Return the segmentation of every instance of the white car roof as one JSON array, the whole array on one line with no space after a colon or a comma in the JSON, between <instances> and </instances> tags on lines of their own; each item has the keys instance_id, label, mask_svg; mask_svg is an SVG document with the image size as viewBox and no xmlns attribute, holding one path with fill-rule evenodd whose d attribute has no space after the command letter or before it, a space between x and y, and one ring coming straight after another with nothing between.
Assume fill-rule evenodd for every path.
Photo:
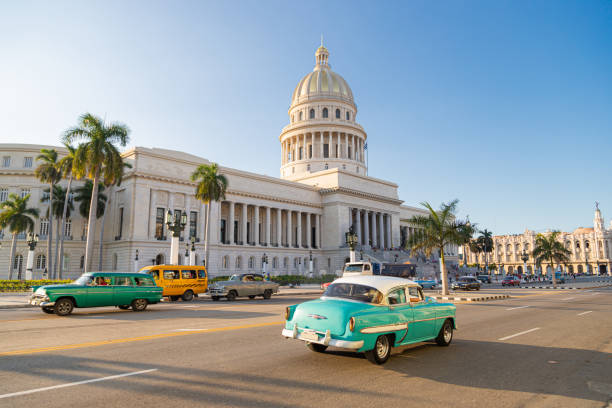
<instances>
[{"instance_id":1,"label":"white car roof","mask_svg":"<svg viewBox=\"0 0 612 408\"><path fill-rule=\"evenodd\" d=\"M369 275L358 275L356 276L342 277L332 282L335 283L350 283L364 285L372 287L385 294L391 289L401 285L418 286L417 282L403 278L387 276Z\"/></svg>"}]
</instances>

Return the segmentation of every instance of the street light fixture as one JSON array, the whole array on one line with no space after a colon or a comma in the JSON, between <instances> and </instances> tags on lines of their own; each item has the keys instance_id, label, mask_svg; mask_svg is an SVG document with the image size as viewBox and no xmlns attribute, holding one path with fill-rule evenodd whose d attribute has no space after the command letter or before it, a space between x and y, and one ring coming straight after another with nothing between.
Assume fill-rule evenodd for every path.
<instances>
[{"instance_id":1,"label":"street light fixture","mask_svg":"<svg viewBox=\"0 0 612 408\"><path fill-rule=\"evenodd\" d=\"M355 262L355 247L357 243L358 238L356 233L355 232L353 225L352 224L349 228L348 232L345 233L345 238L347 246L349 246L350 250L350 262Z\"/></svg>"},{"instance_id":2,"label":"street light fixture","mask_svg":"<svg viewBox=\"0 0 612 408\"><path fill-rule=\"evenodd\" d=\"M134 267L134 271L137 272L138 272L139 268L139 250L137 249L135 250Z\"/></svg>"},{"instance_id":3,"label":"street light fixture","mask_svg":"<svg viewBox=\"0 0 612 408\"><path fill-rule=\"evenodd\" d=\"M26 264L26 273L25 280L32 280L34 257L34 251L39 240L38 234L34 234L30 232L27 235L26 243L29 247L28 256ZM21 280L22 278L21 273L21 269L18 274L18 279Z\"/></svg>"},{"instance_id":4,"label":"street light fixture","mask_svg":"<svg viewBox=\"0 0 612 408\"><path fill-rule=\"evenodd\" d=\"M526 276L527 272L527 262L529 258L529 256L525 249L524 248L521 257L522 262L523 260L524 266L524 270L523 272Z\"/></svg>"},{"instance_id":5,"label":"street light fixture","mask_svg":"<svg viewBox=\"0 0 612 408\"><path fill-rule=\"evenodd\" d=\"M174 213L169 209L166 215L166 222L168 229L172 232L171 251L171 264L178 265L179 245L179 240L181 232L183 231L187 223L187 219L186 212L183 212L178 220L176 210Z\"/></svg>"}]
</instances>

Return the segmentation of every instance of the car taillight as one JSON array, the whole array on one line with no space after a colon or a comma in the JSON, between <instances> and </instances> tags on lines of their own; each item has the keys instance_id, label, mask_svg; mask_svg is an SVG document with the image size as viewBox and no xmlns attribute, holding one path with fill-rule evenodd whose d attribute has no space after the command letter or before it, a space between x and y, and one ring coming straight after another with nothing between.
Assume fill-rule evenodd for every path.
<instances>
[{"instance_id":1,"label":"car taillight","mask_svg":"<svg viewBox=\"0 0 612 408\"><path fill-rule=\"evenodd\" d=\"M290 308L288 307L286 307L285 312L285 320L289 320L290 314Z\"/></svg>"},{"instance_id":2,"label":"car taillight","mask_svg":"<svg viewBox=\"0 0 612 408\"><path fill-rule=\"evenodd\" d=\"M349 330L352 331L354 330L355 326L355 321L354 317L351 317L349 321Z\"/></svg>"}]
</instances>

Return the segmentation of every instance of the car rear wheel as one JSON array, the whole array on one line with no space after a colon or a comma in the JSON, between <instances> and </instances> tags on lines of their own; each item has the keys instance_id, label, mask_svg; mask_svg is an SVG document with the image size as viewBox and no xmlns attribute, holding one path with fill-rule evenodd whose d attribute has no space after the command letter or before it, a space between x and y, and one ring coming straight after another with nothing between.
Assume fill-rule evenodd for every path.
<instances>
[{"instance_id":1,"label":"car rear wheel","mask_svg":"<svg viewBox=\"0 0 612 408\"><path fill-rule=\"evenodd\" d=\"M53 314L55 312L53 307L44 307L43 306L42 311L45 313L49 314Z\"/></svg>"},{"instance_id":2,"label":"car rear wheel","mask_svg":"<svg viewBox=\"0 0 612 408\"><path fill-rule=\"evenodd\" d=\"M54 308L55 312L58 316L66 316L72 313L74 306L74 304L72 300L67 298L63 298L56 301Z\"/></svg>"},{"instance_id":3,"label":"car rear wheel","mask_svg":"<svg viewBox=\"0 0 612 408\"><path fill-rule=\"evenodd\" d=\"M447 346L451 343L453 335L453 326L451 321L447 319L442 326L438 335L436 338L436 343L441 346Z\"/></svg>"},{"instance_id":4,"label":"car rear wheel","mask_svg":"<svg viewBox=\"0 0 612 408\"><path fill-rule=\"evenodd\" d=\"M389 340L389 336L385 335L380 335L377 339L373 350L366 351L365 354L366 358L372 363L380 365L385 363L389 359L391 352L391 345Z\"/></svg>"},{"instance_id":5,"label":"car rear wheel","mask_svg":"<svg viewBox=\"0 0 612 408\"><path fill-rule=\"evenodd\" d=\"M213 296L211 297L213 301L219 301L220 297L218 296Z\"/></svg>"},{"instance_id":6,"label":"car rear wheel","mask_svg":"<svg viewBox=\"0 0 612 408\"><path fill-rule=\"evenodd\" d=\"M133 311L137 312L144 311L148 305L148 301L145 299L135 299L134 301L133 299L131 306Z\"/></svg>"},{"instance_id":7,"label":"car rear wheel","mask_svg":"<svg viewBox=\"0 0 612 408\"><path fill-rule=\"evenodd\" d=\"M307 348L314 352L323 353L329 347L324 345L316 343L308 343L307 341L306 346Z\"/></svg>"},{"instance_id":8,"label":"car rear wheel","mask_svg":"<svg viewBox=\"0 0 612 408\"><path fill-rule=\"evenodd\" d=\"M181 297L183 301L192 301L194 296L194 294L192 290L186 290Z\"/></svg>"},{"instance_id":9,"label":"car rear wheel","mask_svg":"<svg viewBox=\"0 0 612 408\"><path fill-rule=\"evenodd\" d=\"M263 298L266 299L270 299L272 295L272 290L268 289L266 289L265 291L264 289Z\"/></svg>"},{"instance_id":10,"label":"car rear wheel","mask_svg":"<svg viewBox=\"0 0 612 408\"><path fill-rule=\"evenodd\" d=\"M118 308L122 310L128 310L130 307L130 305L119 305Z\"/></svg>"},{"instance_id":11,"label":"car rear wheel","mask_svg":"<svg viewBox=\"0 0 612 408\"><path fill-rule=\"evenodd\" d=\"M234 301L236 299L237 295L236 291L232 290L226 296L228 301Z\"/></svg>"}]
</instances>

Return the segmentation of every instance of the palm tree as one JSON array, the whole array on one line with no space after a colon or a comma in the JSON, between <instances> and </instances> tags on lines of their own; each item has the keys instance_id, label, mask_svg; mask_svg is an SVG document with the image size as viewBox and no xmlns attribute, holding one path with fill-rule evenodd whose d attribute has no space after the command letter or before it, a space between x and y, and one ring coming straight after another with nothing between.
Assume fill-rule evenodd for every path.
<instances>
[{"instance_id":1,"label":"palm tree","mask_svg":"<svg viewBox=\"0 0 612 408\"><path fill-rule=\"evenodd\" d=\"M87 179L83 185L74 189L74 201L79 203L78 210L80 215L84 218L89 218L91 201L93 190L93 183ZM106 207L107 197L104 193L105 189L104 185L98 185L98 192L96 210L97 211L96 218L97 219L103 216Z\"/></svg>"},{"instance_id":2,"label":"palm tree","mask_svg":"<svg viewBox=\"0 0 612 408\"><path fill-rule=\"evenodd\" d=\"M86 113L80 117L78 126L67 130L64 135L64 143L73 143L79 141L84 142L77 148L73 166L73 170L77 178L85 177L92 180L93 184L87 230L87 238L84 269L86 273L89 269L93 250L95 222L97 213L98 193L98 187L101 180L112 184L114 178L118 173L117 168L123 167L123 160L117 146L125 147L129 141L129 129L125 125L118 123L105 124L102 119L90 113Z\"/></svg>"},{"instance_id":3,"label":"palm tree","mask_svg":"<svg viewBox=\"0 0 612 408\"><path fill-rule=\"evenodd\" d=\"M29 194L22 198L12 192L6 201L0 204L0 228L4 229L7 228L13 234L10 252L8 279L12 280L13 266L17 239L17 235L26 231L32 232L34 228L34 218L38 217L38 209L32 208L28 208L27 205L30 195Z\"/></svg>"},{"instance_id":4,"label":"palm tree","mask_svg":"<svg viewBox=\"0 0 612 408\"><path fill-rule=\"evenodd\" d=\"M479 254L484 251L480 243L477 239L472 239L470 238L467 244L469 248L470 252L471 252L476 255L477 259L478 271L480 271L480 267Z\"/></svg>"},{"instance_id":5,"label":"palm tree","mask_svg":"<svg viewBox=\"0 0 612 408\"><path fill-rule=\"evenodd\" d=\"M462 221L456 219L456 208L459 200L454 200L448 203L443 203L438 211L434 210L428 202L421 203L430 213L426 216L422 215L417 215L410 218L409 222L416 227L417 232L410 237L408 243L409 248L414 252L423 251L428 257L435 251L440 253L441 265L442 293L448 296L448 283L447 274L444 257L444 250L447 245L462 245L466 244L473 233L473 228L469 223Z\"/></svg>"},{"instance_id":6,"label":"palm tree","mask_svg":"<svg viewBox=\"0 0 612 408\"><path fill-rule=\"evenodd\" d=\"M219 201L225 199L225 195L228 187L228 179L223 175L218 173L218 165L214 163L209 165L201 165L191 174L191 180L198 183L196 187L195 197L207 205L207 210L204 241L205 251L205 265L208 269L208 243L210 211L210 205L211 201Z\"/></svg>"},{"instance_id":7,"label":"palm tree","mask_svg":"<svg viewBox=\"0 0 612 408\"><path fill-rule=\"evenodd\" d=\"M53 200L54 185L61 180L61 174L58 161L58 152L54 149L41 149L41 154L37 156L37 161L41 162L36 169L35 172L36 177L43 183L48 183L50 187L50 196L49 200L52 204ZM47 261L48 269L52 275L53 268L52 247L53 223L53 210L49 214L48 225L47 252Z\"/></svg>"},{"instance_id":8,"label":"palm tree","mask_svg":"<svg viewBox=\"0 0 612 408\"><path fill-rule=\"evenodd\" d=\"M60 222L64 221L61 215L69 217L74 209L74 207L71 200L67 200L66 190L59 185L54 185L53 201L46 213L47 217L50 218L50 209L56 220L57 227L56 236L56 246L55 257L56 261L51 276L55 278L61 278L57 275L58 263L61 263L61 258L58 257L58 252L60 249L60 243L64 237L59 234L65 234L64 228L61 228ZM44 195L41 199L41 202L47 202L50 200L51 194L48 196ZM50 193L48 188L43 191Z\"/></svg>"},{"instance_id":9,"label":"palm tree","mask_svg":"<svg viewBox=\"0 0 612 408\"><path fill-rule=\"evenodd\" d=\"M71 186L73 179L73 170L76 150L71 144L63 144L67 150L67 155L62 158L59 162L61 174L63 178L68 178L68 184L66 190L62 215L62 230L60 239L59 254L59 259L57 263L59 264L58 273L58 279L61 279L63 270L63 246L66 232L65 229L65 221L67 217L68 205L73 209L72 199L70 201Z\"/></svg>"},{"instance_id":10,"label":"palm tree","mask_svg":"<svg viewBox=\"0 0 612 408\"><path fill-rule=\"evenodd\" d=\"M492 240L493 233L486 229L480 231L480 235L477 240L481 249L484 254L485 260L485 271L488 275L489 272L488 263L488 254L493 251L493 238Z\"/></svg>"},{"instance_id":11,"label":"palm tree","mask_svg":"<svg viewBox=\"0 0 612 408\"><path fill-rule=\"evenodd\" d=\"M537 234L534 249L532 255L537 265L541 265L542 261L549 261L551 266L553 287L556 288L556 280L554 264L555 260L559 264L564 263L569 261L569 257L572 253L557 239L561 231L552 231L549 235Z\"/></svg>"}]
</instances>

